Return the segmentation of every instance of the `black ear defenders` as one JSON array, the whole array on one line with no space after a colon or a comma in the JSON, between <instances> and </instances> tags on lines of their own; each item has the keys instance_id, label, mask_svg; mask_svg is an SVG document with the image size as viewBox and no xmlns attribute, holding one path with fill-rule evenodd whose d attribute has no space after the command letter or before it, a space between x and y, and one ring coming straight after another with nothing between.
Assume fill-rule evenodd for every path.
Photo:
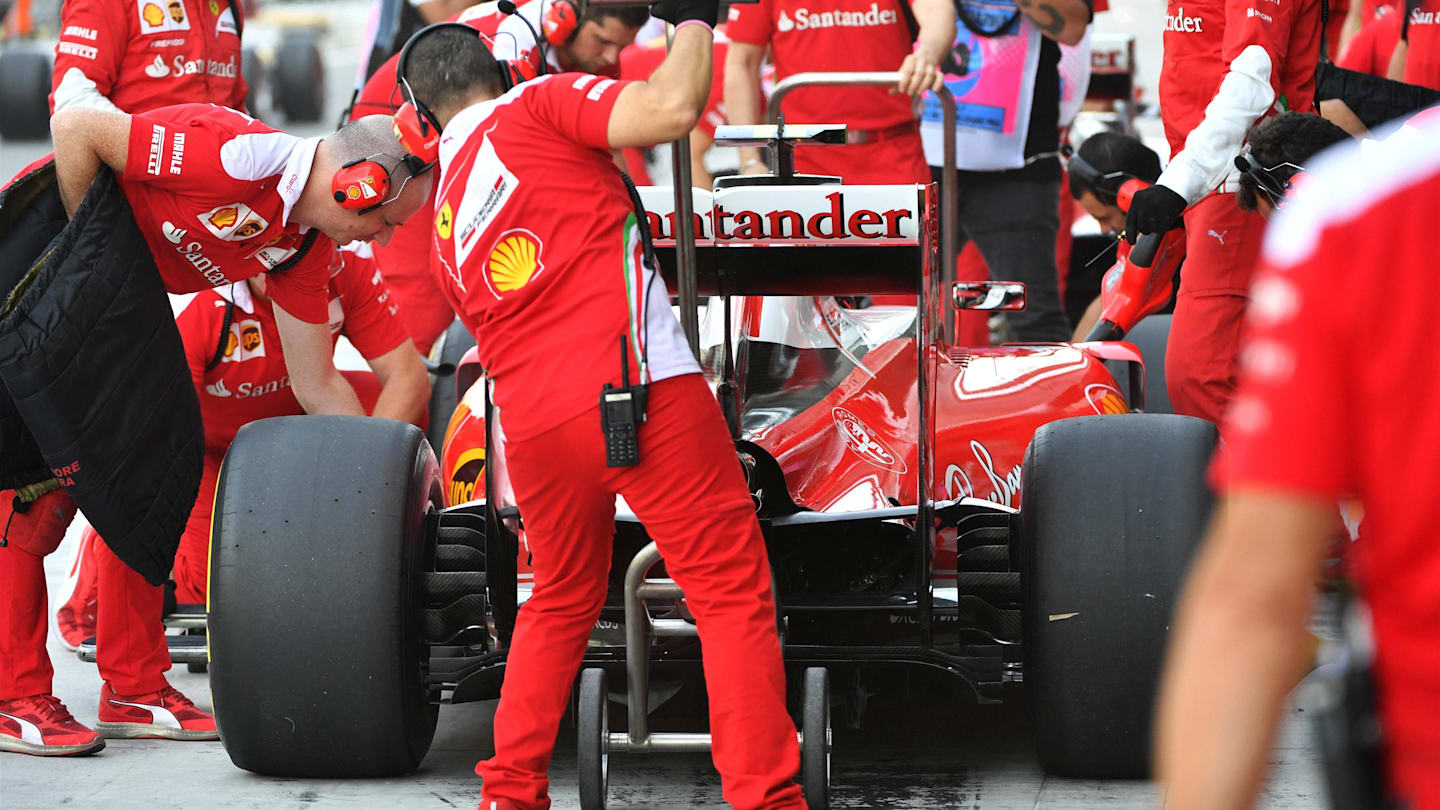
<instances>
[{"instance_id":1,"label":"black ear defenders","mask_svg":"<svg viewBox=\"0 0 1440 810\"><path fill-rule=\"evenodd\" d=\"M1121 171L1102 173L1082 158L1077 151L1068 156L1067 169L1069 173L1079 184L1083 188L1089 189L1101 202L1113 205L1117 203L1117 198L1120 188L1127 179L1133 179L1134 175Z\"/></svg>"}]
</instances>

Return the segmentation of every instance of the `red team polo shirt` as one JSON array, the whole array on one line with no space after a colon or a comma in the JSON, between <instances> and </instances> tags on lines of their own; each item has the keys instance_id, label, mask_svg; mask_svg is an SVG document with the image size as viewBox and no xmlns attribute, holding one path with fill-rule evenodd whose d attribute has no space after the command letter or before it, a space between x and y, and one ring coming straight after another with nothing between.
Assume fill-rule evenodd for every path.
<instances>
[{"instance_id":1,"label":"red team polo shirt","mask_svg":"<svg viewBox=\"0 0 1440 810\"><path fill-rule=\"evenodd\" d=\"M1273 71L1269 79L1277 100L1287 110L1312 113L1315 68L1320 46L1320 0L1169 0L1163 38L1164 62L1158 89L1166 133L1172 155L1182 152L1186 136L1204 119L1206 106L1212 101L1232 61L1248 46L1259 45L1265 49Z\"/></svg>"},{"instance_id":2,"label":"red team polo shirt","mask_svg":"<svg viewBox=\"0 0 1440 810\"><path fill-rule=\"evenodd\" d=\"M1339 67L1385 78L1392 54L1399 41L1403 14L1383 5L1375 17L1367 20L1349 44L1345 52L1337 62Z\"/></svg>"},{"instance_id":3,"label":"red team polo shirt","mask_svg":"<svg viewBox=\"0 0 1440 810\"><path fill-rule=\"evenodd\" d=\"M319 139L301 139L275 130L239 112L213 105L187 103L132 116L126 167L120 183L165 284L172 294L223 286L272 269L293 257L305 238L287 219L307 180ZM312 324L328 320L325 295L334 243L319 234L309 252L294 265L269 278L269 294L288 314Z\"/></svg>"},{"instance_id":4,"label":"red team polo shirt","mask_svg":"<svg viewBox=\"0 0 1440 810\"><path fill-rule=\"evenodd\" d=\"M257 419L305 413L292 389L271 304L252 295L248 285L244 282L198 293L176 319L201 405L208 453L224 453L240 427ZM329 328L334 341L343 333L365 359L373 360L397 348L408 338L389 289L366 249L337 251L336 266L327 286ZM218 350L225 311L231 299L235 304L224 351L214 369L205 370Z\"/></svg>"},{"instance_id":5,"label":"red team polo shirt","mask_svg":"<svg viewBox=\"0 0 1440 810\"><path fill-rule=\"evenodd\" d=\"M1216 463L1215 474L1229 487L1306 495L1328 504L1357 488L1365 504L1365 530L1354 549L1357 574L1373 615L1382 718L1388 739L1390 779L1413 810L1440 809L1440 553L1437 449L1440 445L1440 386L1434 357L1440 280L1433 263L1435 212L1440 209L1440 125L1433 123L1401 143L1390 141L1363 162L1354 147L1325 158L1266 234L1264 260L1253 287L1239 388L1227 415L1228 466ZM1401 294L1389 296L1380 312L1338 292L1353 288L1360 278L1374 278Z\"/></svg>"},{"instance_id":6,"label":"red team polo shirt","mask_svg":"<svg viewBox=\"0 0 1440 810\"><path fill-rule=\"evenodd\" d=\"M797 73L813 71L895 71L912 51L913 37L897 0L828 0L817 5L810 0L762 0L755 4L730 6L726 33L732 41L760 46L771 45L776 81ZM910 97L891 93L884 87L800 89L787 96L783 107L787 119L799 123L845 123L857 130L882 129L914 119Z\"/></svg>"},{"instance_id":7,"label":"red team polo shirt","mask_svg":"<svg viewBox=\"0 0 1440 810\"><path fill-rule=\"evenodd\" d=\"M1440 0L1424 0L1409 15L1407 35L1408 46L1403 79L1406 83L1419 85L1440 91Z\"/></svg>"},{"instance_id":8,"label":"red team polo shirt","mask_svg":"<svg viewBox=\"0 0 1440 810\"><path fill-rule=\"evenodd\" d=\"M51 112L89 84L124 112L137 112L185 101L207 101L243 109L248 88L241 74L241 48L236 6L240 0L65 0L59 41L56 46L51 101Z\"/></svg>"},{"instance_id":9,"label":"red team polo shirt","mask_svg":"<svg viewBox=\"0 0 1440 810\"><path fill-rule=\"evenodd\" d=\"M470 106L451 119L440 142L440 189L433 221L446 294L477 341L478 358L494 379L494 398L506 436L521 441L598 406L603 383L620 384L620 337L628 334L631 381L639 381L636 348L648 344L650 380L659 380L699 370L670 307L665 283L640 261L641 242L630 199L608 149L607 127L610 113L625 82L576 73L545 76L521 85L500 98Z\"/></svg>"}]
</instances>

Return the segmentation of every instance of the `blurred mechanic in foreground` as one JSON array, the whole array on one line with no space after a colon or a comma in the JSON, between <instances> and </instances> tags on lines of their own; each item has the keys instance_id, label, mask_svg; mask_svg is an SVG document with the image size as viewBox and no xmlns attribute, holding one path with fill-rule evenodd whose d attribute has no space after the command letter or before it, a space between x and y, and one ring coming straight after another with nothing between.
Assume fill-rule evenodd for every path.
<instances>
[{"instance_id":1,"label":"blurred mechanic in foreground","mask_svg":"<svg viewBox=\"0 0 1440 810\"><path fill-rule=\"evenodd\" d=\"M221 463L240 426L263 418L304 414L291 385L264 274L231 285L197 293L176 318L192 379L200 399L205 429L205 465L200 490L180 544L173 569L178 603L206 604L211 519ZM98 729L110 737L146 736L200 738L196 722L182 723L183 729L159 727L126 700L114 700L114 695L148 694L170 688L163 674L171 665L163 626L151 611L149 600L125 600L101 613L107 620L87 628L79 624L72 605L90 595L98 601L97 580L134 577L91 527L81 537L81 578L76 595L61 611L56 622L71 647L90 635L97 635L97 663L104 682ZM342 372L370 415L420 423L429 390L425 369L398 316L394 302L364 243L338 250L328 292L332 340L344 334L369 363L374 372ZM210 719L210 739L219 738Z\"/></svg>"},{"instance_id":2,"label":"blurred mechanic in foreground","mask_svg":"<svg viewBox=\"0 0 1440 810\"><path fill-rule=\"evenodd\" d=\"M524 60L535 74L576 70L618 77L619 51L631 43L647 16L645 7L589 7L579 16L570 0L533 0L520 6L514 14L503 14L492 0L466 8L455 19L479 30L491 43L497 59ZM439 289L438 270L435 266L431 216L417 216L397 229L390 244L375 247L375 260L401 304L401 317L420 351L428 354L433 343L455 319L455 313ZM351 111L352 120L371 114L393 114L404 102L396 83L397 54L376 70L362 90ZM544 43L542 52L526 23L538 30ZM428 213L434 210L433 193L422 209Z\"/></svg>"},{"instance_id":3,"label":"blurred mechanic in foreground","mask_svg":"<svg viewBox=\"0 0 1440 810\"><path fill-rule=\"evenodd\" d=\"M387 240L394 227L418 210L429 191L429 173L413 178L387 117L365 118L326 138L299 139L271 129L243 114L211 105L180 105L134 115L77 106L54 116L55 178L65 213L72 217L103 164L113 170L166 290L192 292L272 271L268 286L295 396L308 412L362 414L353 389L333 367L327 291L334 241ZM21 481L24 490L0 506L5 533L0 558L0 709L0 748L44 755L86 753L103 748L103 739L74 720L51 693L52 669L44 649L48 629L43 557L55 550L76 507L63 483L130 569L100 582L100 610L130 604L138 615L160 616L163 595L159 586L169 575L181 529L194 503L203 436L194 436L195 467L135 442L200 427L193 394L173 394L168 354L115 339L103 329L80 333L68 316L33 315L32 354L66 351L70 368L49 370L39 383L46 396L85 405L81 418L68 410L20 420L36 445L65 447L80 460L52 470L54 478ZM49 265L64 271L51 290L30 289L21 304L44 292L43 305L89 307L96 322L123 329L169 315L168 301L139 287L123 287L110 296L79 298L81 273L95 274L95 266L72 267L67 256L55 255ZM196 711L179 692L170 688L124 701L148 709L157 727L180 711ZM115 426L89 446L74 446L78 419ZM0 453L6 480L16 477L21 444ZM160 421L139 419L137 413L154 413L157 401L178 409ZM116 503L141 505L142 522L114 507ZM71 245L71 254L106 253L102 245ZM371 200L365 209L341 206L352 188L355 200ZM121 471L103 479L91 478L108 469Z\"/></svg>"},{"instance_id":4,"label":"blurred mechanic in foreground","mask_svg":"<svg viewBox=\"0 0 1440 810\"><path fill-rule=\"evenodd\" d=\"M1099 223L1103 233L1114 235L1123 234L1125 219L1122 198L1154 183L1161 173L1160 157L1136 137L1115 132L1102 131L1086 139L1068 162L1068 186L1071 196ZM1129 263L1131 246L1122 240L1118 242L1115 264L1104 274L1101 293L1090 304L1074 330L1072 341L1084 341L1101 316L1104 302L1118 293L1126 296L1126 303L1108 319L1128 332L1146 315L1163 310L1173 294L1176 275L1184 258L1184 232L1178 231L1169 235L1149 268Z\"/></svg>"},{"instance_id":5,"label":"blurred mechanic in foreground","mask_svg":"<svg viewBox=\"0 0 1440 810\"><path fill-rule=\"evenodd\" d=\"M135 113L175 104L208 102L244 111L248 87L241 73L241 32L244 20L240 0L66 0L61 7L61 29L53 67L51 103L52 114L76 107Z\"/></svg>"},{"instance_id":6,"label":"blurred mechanic in foreground","mask_svg":"<svg viewBox=\"0 0 1440 810\"><path fill-rule=\"evenodd\" d=\"M1314 603L1316 578L1333 534L1337 498L1356 491L1364 502L1366 530L1353 549L1359 587L1373 618L1376 693L1385 746L1384 779L1390 798L1413 810L1440 809L1440 558L1434 528L1440 521L1440 501L1432 496L1436 446L1440 441L1440 374L1432 355L1440 334L1432 303L1440 296L1440 278L1433 270L1434 211L1440 210L1440 124L1402 130L1374 151L1350 144L1331 151L1270 226L1249 309L1240 385L1227 413L1227 452L1214 464L1214 478L1229 490L1196 561L1178 611L1158 712L1157 761L1169 809L1250 807L1259 791L1282 703L1308 661L1307 619ZM1386 297L1383 313L1344 293L1372 279L1404 294Z\"/></svg>"},{"instance_id":7,"label":"blurred mechanic in foreground","mask_svg":"<svg viewBox=\"0 0 1440 810\"><path fill-rule=\"evenodd\" d=\"M1251 274L1259 252L1264 220L1256 214L1239 210L1230 180L1247 131L1258 119L1287 110L1311 112L1321 32L1321 0L1226 0L1219 9L1170 0L1164 35L1164 57L1159 90L1163 121L1173 156L1157 184L1136 194L1127 216L1126 237L1132 245L1139 235L1165 232L1179 226L1183 214L1187 237L1186 261L1169 336L1166 368L1167 384L1174 412L1219 422L1235 385L1238 345Z\"/></svg>"},{"instance_id":8,"label":"blurred mechanic in foreground","mask_svg":"<svg viewBox=\"0 0 1440 810\"><path fill-rule=\"evenodd\" d=\"M1057 0L1016 3L1011 0L961 0L954 5L956 31L942 65L946 85L955 96L957 108L956 156L960 182L955 226L962 243L972 241L995 277L1026 283L1026 309L1005 314L1005 322L1016 341L1064 341L1072 333L1062 305L1056 258L1062 173L1060 161L1061 46L1080 43L1093 16L1092 0ZM945 139L939 100L927 99L921 131L931 176L940 183Z\"/></svg>"},{"instance_id":9,"label":"blurred mechanic in foreground","mask_svg":"<svg viewBox=\"0 0 1440 810\"><path fill-rule=\"evenodd\" d=\"M573 74L541 77L505 92L505 77L478 35L459 25L418 32L400 65L417 103L433 112L432 126L443 129L436 237L450 298L476 339L480 360L491 376L510 475L533 557L536 590L519 614L494 727L495 756L478 764L485 809L549 807L547 772L556 732L607 586L617 493L623 496L659 545L672 577L685 589L702 641L716 764L726 800L738 808L804 807L795 777L799 762L795 727L785 711L786 688L765 547L723 418L672 313L666 288L650 258L643 220L608 149L654 145L680 137L694 127L710 89L712 30L719 9L716 0L664 0L651 12L677 25L669 55L647 82L626 82ZM616 425L633 425L635 440ZM609 443L628 452L609 455Z\"/></svg>"},{"instance_id":10,"label":"blurred mechanic in foreground","mask_svg":"<svg viewBox=\"0 0 1440 810\"><path fill-rule=\"evenodd\" d=\"M730 40L725 69L725 103L731 125L763 123L760 71L768 46L778 82L796 73L815 71L900 71L902 77L896 87L826 87L801 89L786 97L783 112L791 123L845 123L848 127L846 146L796 150L794 158L796 172L840 176L847 184L926 183L930 180L911 98L941 85L940 67L954 34L954 16L948 0L826 0L818 4L805 0L759 0L757 4L732 5L726 30ZM741 147L741 174L769 173L759 148Z\"/></svg>"}]
</instances>

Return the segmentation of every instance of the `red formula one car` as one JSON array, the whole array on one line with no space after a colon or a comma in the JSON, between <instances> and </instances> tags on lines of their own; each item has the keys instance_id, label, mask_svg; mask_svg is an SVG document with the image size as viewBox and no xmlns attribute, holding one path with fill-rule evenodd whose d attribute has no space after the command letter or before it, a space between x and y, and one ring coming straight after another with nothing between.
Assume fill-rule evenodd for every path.
<instances>
[{"instance_id":1,"label":"red formula one car","mask_svg":"<svg viewBox=\"0 0 1440 810\"><path fill-rule=\"evenodd\" d=\"M1074 777L1137 777L1147 771L1151 705L1173 599L1210 505L1202 474L1216 438L1212 426L1186 417L1131 413L1144 387L1138 353L1122 342L965 348L946 342L940 305L998 311L1021 305L1023 287L1001 281L943 286L937 186L844 186L835 179L792 176L786 156L797 141L828 141L837 127L743 129L778 153L778 176L730 179L687 200L664 189L641 190L657 251L685 313L709 295L705 321L691 328L747 472L774 568L785 656L797 676L805 794L812 808L828 804L831 706L855 718L864 709L859 677L879 664L923 667L951 674L964 694L983 703L1002 699L1006 683L1024 682L1045 769ZM419 430L383 420L307 417L256 422L238 435L222 472L213 531L210 643L214 703L228 753L239 767L268 774L322 776L395 774L416 768L427 750L440 704L498 697L510 633L527 593L523 519L506 490L502 431L495 429L479 369L470 361L457 374L463 395L438 462ZM663 574L663 561L622 501L617 508L612 587L581 672L577 709L582 807L604 807L608 754L707 749L706 733L650 733L649 713L698 679L699 645L681 593ZM625 678L626 730L611 732L606 682ZM865 295L916 295L915 307L866 306Z\"/></svg>"}]
</instances>

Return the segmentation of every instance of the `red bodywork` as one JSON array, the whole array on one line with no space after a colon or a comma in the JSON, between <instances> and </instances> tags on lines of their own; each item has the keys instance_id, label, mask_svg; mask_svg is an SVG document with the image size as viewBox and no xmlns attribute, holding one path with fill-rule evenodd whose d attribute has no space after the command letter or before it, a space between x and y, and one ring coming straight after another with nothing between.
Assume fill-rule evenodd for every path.
<instances>
[{"instance_id":1,"label":"red bodywork","mask_svg":"<svg viewBox=\"0 0 1440 810\"><path fill-rule=\"evenodd\" d=\"M917 503L919 428L915 307L845 308L828 296L733 297L731 318L739 383L740 438L756 444L779 462L790 498L802 508L824 512L855 512ZM1103 360L1139 358L1131 346L1111 343L1011 345L970 349L953 346L934 359L935 461L931 491L936 499L976 498L1016 510L1021 504L1021 461L1037 427L1066 417L1129 412L1127 399ZM496 501L503 507L513 503L503 477L503 443L496 442L495 457L486 460L482 386L466 392L449 426L441 463L449 506L484 496L484 474L495 475ZM713 298L702 333L702 364L713 383L719 379L716 348L722 340L721 301ZM938 535L933 567L935 584L955 585L956 549L952 532ZM522 546L520 570L523 582L529 572ZM476 362L473 353L462 360L462 366Z\"/></svg>"}]
</instances>

